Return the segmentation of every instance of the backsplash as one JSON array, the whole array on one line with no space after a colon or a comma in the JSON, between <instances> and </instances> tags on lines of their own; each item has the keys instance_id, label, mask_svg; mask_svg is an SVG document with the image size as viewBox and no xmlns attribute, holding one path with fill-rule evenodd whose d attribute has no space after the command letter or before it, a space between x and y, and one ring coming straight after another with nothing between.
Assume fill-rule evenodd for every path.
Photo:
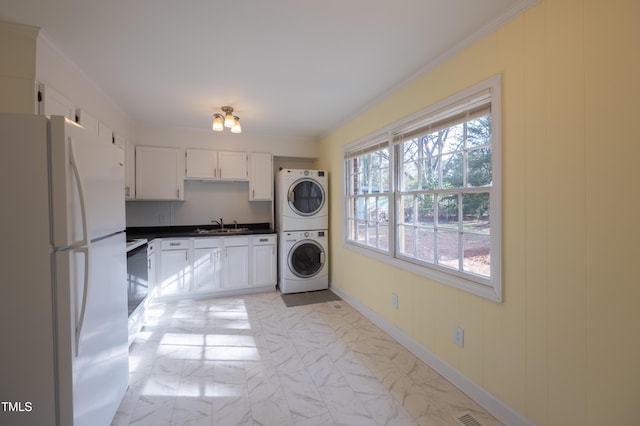
<instances>
[{"instance_id":1,"label":"backsplash","mask_svg":"<svg viewBox=\"0 0 640 426\"><path fill-rule=\"evenodd\" d=\"M212 220L223 218L225 223L231 224L234 220L240 223L248 223L267 222L273 224L273 202L248 202L249 195L248 182L217 182L185 181L185 201L127 201L126 206L126 215L127 227L152 226L196 225L210 224Z\"/></svg>"}]
</instances>

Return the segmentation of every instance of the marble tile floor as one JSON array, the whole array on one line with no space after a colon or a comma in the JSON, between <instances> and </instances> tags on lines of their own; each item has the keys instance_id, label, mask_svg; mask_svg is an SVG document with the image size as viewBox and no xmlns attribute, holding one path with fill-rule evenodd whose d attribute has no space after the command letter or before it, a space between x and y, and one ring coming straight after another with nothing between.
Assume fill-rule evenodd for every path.
<instances>
[{"instance_id":1,"label":"marble tile floor","mask_svg":"<svg viewBox=\"0 0 640 426\"><path fill-rule=\"evenodd\" d=\"M340 300L337 310L333 302L286 308L278 291L247 296L151 304L146 325L130 348L130 386L111 426L213 425L350 425L408 425L461 426L457 418L468 412L484 426L493 426L501 423L345 302Z\"/></svg>"}]
</instances>

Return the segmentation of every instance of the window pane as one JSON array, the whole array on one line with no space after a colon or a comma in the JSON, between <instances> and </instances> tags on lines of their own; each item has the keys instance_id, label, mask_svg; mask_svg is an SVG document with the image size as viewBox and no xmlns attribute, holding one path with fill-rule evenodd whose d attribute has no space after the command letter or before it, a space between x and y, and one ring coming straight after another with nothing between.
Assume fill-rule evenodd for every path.
<instances>
[{"instance_id":1,"label":"window pane","mask_svg":"<svg viewBox=\"0 0 640 426\"><path fill-rule=\"evenodd\" d=\"M378 226L378 248L387 251L389 250L389 225L386 223L380 223Z\"/></svg>"},{"instance_id":2,"label":"window pane","mask_svg":"<svg viewBox=\"0 0 640 426\"><path fill-rule=\"evenodd\" d=\"M377 228L375 224L376 223L368 223L367 234L367 240L366 244L373 247L377 247Z\"/></svg>"},{"instance_id":3,"label":"window pane","mask_svg":"<svg viewBox=\"0 0 640 426\"><path fill-rule=\"evenodd\" d=\"M441 157L430 157L425 159L421 161L422 168L421 172L422 178L420 189L426 190L435 189L439 188L439 176L438 167Z\"/></svg>"},{"instance_id":4,"label":"window pane","mask_svg":"<svg viewBox=\"0 0 640 426\"><path fill-rule=\"evenodd\" d=\"M406 223L413 224L416 217L414 204L415 196L411 195L406 195L401 197L400 207L402 216L399 217L398 220L401 223Z\"/></svg>"},{"instance_id":5,"label":"window pane","mask_svg":"<svg viewBox=\"0 0 640 426\"><path fill-rule=\"evenodd\" d=\"M474 187L491 185L493 180L492 171L492 152L491 148L480 148L469 151L468 156L468 186Z\"/></svg>"},{"instance_id":6,"label":"window pane","mask_svg":"<svg viewBox=\"0 0 640 426\"><path fill-rule=\"evenodd\" d=\"M437 263L444 266L459 270L459 249L458 232L444 231L438 231L437 236Z\"/></svg>"},{"instance_id":7,"label":"window pane","mask_svg":"<svg viewBox=\"0 0 640 426\"><path fill-rule=\"evenodd\" d=\"M467 147L474 147L491 144L491 114L468 121L467 124Z\"/></svg>"},{"instance_id":8,"label":"window pane","mask_svg":"<svg viewBox=\"0 0 640 426\"><path fill-rule=\"evenodd\" d=\"M419 194L417 197L418 223L422 226L434 227L434 195Z\"/></svg>"},{"instance_id":9,"label":"window pane","mask_svg":"<svg viewBox=\"0 0 640 426\"><path fill-rule=\"evenodd\" d=\"M440 196L438 200L438 227L458 228L458 195L449 195L447 196Z\"/></svg>"},{"instance_id":10,"label":"window pane","mask_svg":"<svg viewBox=\"0 0 640 426\"><path fill-rule=\"evenodd\" d=\"M458 153L442 156L442 188L460 188L464 186L463 177L463 164L464 158L462 152L458 152Z\"/></svg>"},{"instance_id":11,"label":"window pane","mask_svg":"<svg viewBox=\"0 0 640 426\"><path fill-rule=\"evenodd\" d=\"M405 255L412 257L415 257L415 247L414 226L406 226L400 225L398 228L399 248L400 252Z\"/></svg>"},{"instance_id":12,"label":"window pane","mask_svg":"<svg viewBox=\"0 0 640 426\"><path fill-rule=\"evenodd\" d=\"M490 277L490 236L470 233L465 233L463 236L464 252L463 271L472 273L486 277Z\"/></svg>"},{"instance_id":13,"label":"window pane","mask_svg":"<svg viewBox=\"0 0 640 426\"><path fill-rule=\"evenodd\" d=\"M442 154L457 152L463 150L464 136L464 122L459 124L439 131L441 133L442 141Z\"/></svg>"},{"instance_id":14,"label":"window pane","mask_svg":"<svg viewBox=\"0 0 640 426\"><path fill-rule=\"evenodd\" d=\"M490 223L489 219L490 215L490 203L489 205L490 196L488 192L483 193L472 193L463 195L463 226L465 231L471 231L477 233L490 234Z\"/></svg>"},{"instance_id":15,"label":"window pane","mask_svg":"<svg viewBox=\"0 0 640 426\"><path fill-rule=\"evenodd\" d=\"M356 225L357 233L356 231L355 241L363 243L365 242L366 233L366 223L363 221L358 221L357 220Z\"/></svg>"},{"instance_id":16,"label":"window pane","mask_svg":"<svg viewBox=\"0 0 640 426\"><path fill-rule=\"evenodd\" d=\"M402 154L402 161L404 162L417 160L419 157L419 139L414 139L405 142L401 145L403 153Z\"/></svg>"},{"instance_id":17,"label":"window pane","mask_svg":"<svg viewBox=\"0 0 640 426\"><path fill-rule=\"evenodd\" d=\"M416 190L419 188L418 183L418 170L417 163L413 161L403 164L402 183L402 191L409 191Z\"/></svg>"},{"instance_id":18,"label":"window pane","mask_svg":"<svg viewBox=\"0 0 640 426\"><path fill-rule=\"evenodd\" d=\"M389 215L388 196L378 196L377 199L377 207L378 205L377 214L377 220L383 223L387 223L389 219Z\"/></svg>"},{"instance_id":19,"label":"window pane","mask_svg":"<svg viewBox=\"0 0 640 426\"><path fill-rule=\"evenodd\" d=\"M366 199L363 197L358 197L355 201L356 205L355 214L355 219L361 221L366 219Z\"/></svg>"},{"instance_id":20,"label":"window pane","mask_svg":"<svg viewBox=\"0 0 640 426\"><path fill-rule=\"evenodd\" d=\"M416 258L430 263L434 263L435 261L434 257L435 253L435 234L432 229L418 228L416 234L417 239L416 250Z\"/></svg>"}]
</instances>

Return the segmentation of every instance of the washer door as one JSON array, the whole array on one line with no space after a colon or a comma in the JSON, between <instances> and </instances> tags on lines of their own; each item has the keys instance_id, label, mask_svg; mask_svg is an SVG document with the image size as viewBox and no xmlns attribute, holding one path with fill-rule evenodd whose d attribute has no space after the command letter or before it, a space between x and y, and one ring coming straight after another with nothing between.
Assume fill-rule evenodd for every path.
<instances>
[{"instance_id":1,"label":"washer door","mask_svg":"<svg viewBox=\"0 0 640 426\"><path fill-rule=\"evenodd\" d=\"M311 179L303 178L294 182L290 187L288 193L288 204L293 211L299 215L304 216L312 216L320 211L324 204L325 200L325 192L321 185Z\"/></svg>"},{"instance_id":2,"label":"washer door","mask_svg":"<svg viewBox=\"0 0 640 426\"><path fill-rule=\"evenodd\" d=\"M289 253L288 260L288 264L291 272L298 277L303 278L311 278L321 271L325 262L325 253L321 245L315 241L311 240L302 240L293 245Z\"/></svg>"}]
</instances>

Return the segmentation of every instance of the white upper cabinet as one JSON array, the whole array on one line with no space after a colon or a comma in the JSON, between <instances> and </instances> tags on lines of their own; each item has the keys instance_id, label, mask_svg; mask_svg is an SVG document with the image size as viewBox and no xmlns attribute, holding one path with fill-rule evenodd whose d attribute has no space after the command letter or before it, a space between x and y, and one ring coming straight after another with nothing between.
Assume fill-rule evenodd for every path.
<instances>
[{"instance_id":1,"label":"white upper cabinet","mask_svg":"<svg viewBox=\"0 0 640 426\"><path fill-rule=\"evenodd\" d=\"M219 151L200 149L186 149L186 179L203 180L217 180L244 181L248 180L248 156L246 152L237 152Z\"/></svg>"},{"instance_id":2,"label":"white upper cabinet","mask_svg":"<svg viewBox=\"0 0 640 426\"><path fill-rule=\"evenodd\" d=\"M136 146L135 151L135 182L136 190L135 199L160 200L184 200L184 151L176 148L152 147Z\"/></svg>"},{"instance_id":3,"label":"white upper cabinet","mask_svg":"<svg viewBox=\"0 0 640 426\"><path fill-rule=\"evenodd\" d=\"M52 115L59 115L64 116L73 121L75 121L76 107L72 102L60 93L48 86L41 83L38 89L38 113L41 115L51 116Z\"/></svg>"},{"instance_id":4,"label":"white upper cabinet","mask_svg":"<svg viewBox=\"0 0 640 426\"><path fill-rule=\"evenodd\" d=\"M125 199L130 200L135 199L135 146L121 135L116 133L114 136L114 144L124 151L125 171Z\"/></svg>"},{"instance_id":5,"label":"white upper cabinet","mask_svg":"<svg viewBox=\"0 0 640 426\"><path fill-rule=\"evenodd\" d=\"M218 160L217 151L198 149L186 149L186 179L216 179L218 176Z\"/></svg>"},{"instance_id":6,"label":"white upper cabinet","mask_svg":"<svg viewBox=\"0 0 640 426\"><path fill-rule=\"evenodd\" d=\"M90 114L83 109L79 108L76 111L76 117L78 124L93 134L97 135L101 143L110 144L115 142L113 129Z\"/></svg>"},{"instance_id":7,"label":"white upper cabinet","mask_svg":"<svg viewBox=\"0 0 640 426\"><path fill-rule=\"evenodd\" d=\"M237 180L244 181L248 180L248 154L245 152L236 152L220 151L218 154L218 164L220 172L220 178L224 180Z\"/></svg>"},{"instance_id":8,"label":"white upper cabinet","mask_svg":"<svg viewBox=\"0 0 640 426\"><path fill-rule=\"evenodd\" d=\"M250 188L249 201L273 201L273 183L274 179L273 172L273 167L272 154L268 153L250 153Z\"/></svg>"}]
</instances>

